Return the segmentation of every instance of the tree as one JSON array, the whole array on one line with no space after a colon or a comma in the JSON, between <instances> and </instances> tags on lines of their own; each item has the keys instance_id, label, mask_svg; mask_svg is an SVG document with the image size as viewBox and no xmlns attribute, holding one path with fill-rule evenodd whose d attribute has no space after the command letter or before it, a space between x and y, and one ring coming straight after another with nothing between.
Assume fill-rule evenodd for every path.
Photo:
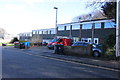
<instances>
[{"instance_id":1,"label":"tree","mask_svg":"<svg viewBox=\"0 0 120 80\"><path fill-rule=\"evenodd\" d=\"M112 18L113 20L114 18L116 23L116 8L117 3L116 0L104 0L104 2L100 0L98 0L102 2L97 2L96 0L92 0L94 1L92 3L88 3L86 6L86 8L90 8L91 7L95 10L90 13L81 15L80 15L74 18L73 19L74 22L79 21L87 20L100 19L106 18L111 19Z\"/></svg>"},{"instance_id":2,"label":"tree","mask_svg":"<svg viewBox=\"0 0 120 80\"><path fill-rule=\"evenodd\" d=\"M116 22L116 8L117 2L105 2L105 4L101 7L107 18L111 18L115 19Z\"/></svg>"},{"instance_id":3,"label":"tree","mask_svg":"<svg viewBox=\"0 0 120 80\"><path fill-rule=\"evenodd\" d=\"M4 39L4 34L7 32L2 28L0 28L0 38Z\"/></svg>"},{"instance_id":4,"label":"tree","mask_svg":"<svg viewBox=\"0 0 120 80\"><path fill-rule=\"evenodd\" d=\"M114 47L115 43L116 43L116 39L115 34L111 34L111 36L110 34L106 40L106 42L105 42L108 47L110 48Z\"/></svg>"},{"instance_id":5,"label":"tree","mask_svg":"<svg viewBox=\"0 0 120 80\"><path fill-rule=\"evenodd\" d=\"M101 9L105 15L105 17L115 19L116 21L116 10L117 0L105 0L102 2L96 2L96 0L92 0L94 1L86 6L89 7L94 7L95 9L93 10L100 9Z\"/></svg>"},{"instance_id":6,"label":"tree","mask_svg":"<svg viewBox=\"0 0 120 80\"><path fill-rule=\"evenodd\" d=\"M11 43L15 43L13 42L19 41L17 37L14 37L11 41Z\"/></svg>"},{"instance_id":7,"label":"tree","mask_svg":"<svg viewBox=\"0 0 120 80\"><path fill-rule=\"evenodd\" d=\"M71 21L75 22L80 21L88 20L101 19L106 18L104 13L102 12L104 11L98 10L94 10L96 11L86 14L80 15L72 19L74 20Z\"/></svg>"},{"instance_id":8,"label":"tree","mask_svg":"<svg viewBox=\"0 0 120 80\"><path fill-rule=\"evenodd\" d=\"M6 33L5 29L1 28L0 29L0 34L5 34Z\"/></svg>"}]
</instances>

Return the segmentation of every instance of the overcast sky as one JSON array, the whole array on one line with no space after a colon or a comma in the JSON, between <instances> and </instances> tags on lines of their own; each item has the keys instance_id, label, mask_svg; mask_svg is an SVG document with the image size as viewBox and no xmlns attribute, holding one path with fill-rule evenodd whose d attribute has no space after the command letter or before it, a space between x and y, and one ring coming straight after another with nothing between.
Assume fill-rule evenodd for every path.
<instances>
[{"instance_id":1,"label":"overcast sky","mask_svg":"<svg viewBox=\"0 0 120 80\"><path fill-rule=\"evenodd\" d=\"M91 11L90 9L86 9L86 4L83 0L83 2L80 0L0 0L0 27L4 28L8 33L12 34L16 34L24 32L31 32L29 31L37 29L54 28L55 26L55 9L52 8L54 7L58 7L58 24L68 23L72 21L73 18L81 14L85 14Z\"/></svg>"}]
</instances>

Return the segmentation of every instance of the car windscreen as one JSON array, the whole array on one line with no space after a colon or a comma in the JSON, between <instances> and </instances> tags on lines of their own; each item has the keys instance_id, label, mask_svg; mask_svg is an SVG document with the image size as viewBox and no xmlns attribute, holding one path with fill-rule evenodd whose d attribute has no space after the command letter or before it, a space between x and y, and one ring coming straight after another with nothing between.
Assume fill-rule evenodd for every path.
<instances>
[{"instance_id":1,"label":"car windscreen","mask_svg":"<svg viewBox=\"0 0 120 80\"><path fill-rule=\"evenodd\" d=\"M59 39L54 39L50 42L57 42L58 40Z\"/></svg>"}]
</instances>

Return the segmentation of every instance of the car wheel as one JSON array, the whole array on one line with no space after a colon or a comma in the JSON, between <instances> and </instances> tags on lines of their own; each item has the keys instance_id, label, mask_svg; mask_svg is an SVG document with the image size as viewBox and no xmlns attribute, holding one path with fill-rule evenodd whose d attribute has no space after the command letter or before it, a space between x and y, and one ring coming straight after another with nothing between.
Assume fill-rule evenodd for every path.
<instances>
[{"instance_id":1,"label":"car wheel","mask_svg":"<svg viewBox=\"0 0 120 80\"><path fill-rule=\"evenodd\" d=\"M49 46L48 49L51 49Z\"/></svg>"},{"instance_id":2,"label":"car wheel","mask_svg":"<svg viewBox=\"0 0 120 80\"><path fill-rule=\"evenodd\" d=\"M94 57L100 57L100 53L98 51L94 51L93 54Z\"/></svg>"},{"instance_id":3,"label":"car wheel","mask_svg":"<svg viewBox=\"0 0 120 80\"><path fill-rule=\"evenodd\" d=\"M53 50L54 50L54 47L50 48Z\"/></svg>"}]
</instances>

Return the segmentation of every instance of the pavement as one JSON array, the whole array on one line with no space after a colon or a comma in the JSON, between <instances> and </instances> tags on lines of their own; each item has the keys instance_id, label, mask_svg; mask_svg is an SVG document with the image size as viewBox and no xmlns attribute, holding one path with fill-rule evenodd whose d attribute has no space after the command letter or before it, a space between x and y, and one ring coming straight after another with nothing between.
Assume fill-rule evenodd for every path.
<instances>
[{"instance_id":1,"label":"pavement","mask_svg":"<svg viewBox=\"0 0 120 80\"><path fill-rule=\"evenodd\" d=\"M86 64L92 65L100 67L104 67L114 69L120 70L120 61L112 61L111 59L111 61L96 59L98 58L89 58L77 56L72 56L66 55L54 54L54 50L50 50L46 48L48 47L33 47L27 50L29 51L27 52L31 53L32 52L33 53L34 51L34 54L40 55L53 58L64 60L75 62ZM40 54L41 51L43 51L43 54Z\"/></svg>"}]
</instances>

